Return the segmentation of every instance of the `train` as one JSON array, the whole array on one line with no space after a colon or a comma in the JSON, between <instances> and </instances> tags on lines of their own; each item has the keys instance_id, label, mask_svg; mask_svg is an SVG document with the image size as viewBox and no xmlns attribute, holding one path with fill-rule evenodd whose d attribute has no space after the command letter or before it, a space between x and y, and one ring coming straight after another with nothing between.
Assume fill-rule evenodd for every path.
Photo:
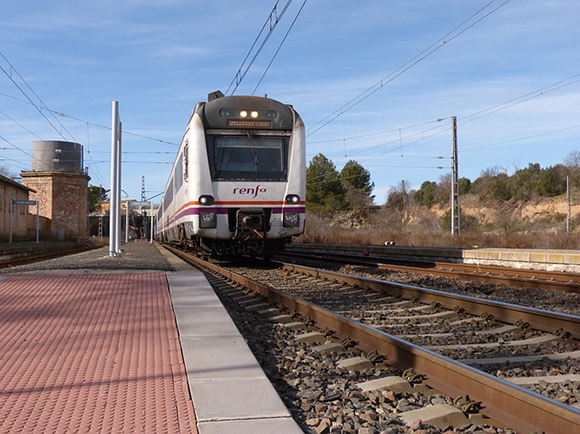
<instances>
[{"instance_id":1,"label":"train","mask_svg":"<svg viewBox=\"0 0 580 434\"><path fill-rule=\"evenodd\" d=\"M191 249L203 256L245 255L271 257L297 236L304 232L305 223L306 169L305 144L305 125L293 106L266 97L248 96L225 96L220 90L209 94L208 101L197 103L190 117L156 215L156 240Z\"/></svg>"}]
</instances>

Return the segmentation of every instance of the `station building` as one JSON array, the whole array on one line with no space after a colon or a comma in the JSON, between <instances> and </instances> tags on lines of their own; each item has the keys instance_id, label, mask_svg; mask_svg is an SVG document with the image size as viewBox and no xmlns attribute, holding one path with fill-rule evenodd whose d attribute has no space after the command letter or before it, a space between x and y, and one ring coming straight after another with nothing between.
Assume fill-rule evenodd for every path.
<instances>
[{"instance_id":1,"label":"station building","mask_svg":"<svg viewBox=\"0 0 580 434\"><path fill-rule=\"evenodd\" d=\"M29 200L29 194L36 193L33 189L23 185L7 177L0 175L0 239L6 242L9 238L10 212L10 204L11 200L20 200L24 201ZM29 226L29 206L16 206L14 209L12 222L13 236L15 239L27 237L30 233L30 228L36 226Z\"/></svg>"}]
</instances>

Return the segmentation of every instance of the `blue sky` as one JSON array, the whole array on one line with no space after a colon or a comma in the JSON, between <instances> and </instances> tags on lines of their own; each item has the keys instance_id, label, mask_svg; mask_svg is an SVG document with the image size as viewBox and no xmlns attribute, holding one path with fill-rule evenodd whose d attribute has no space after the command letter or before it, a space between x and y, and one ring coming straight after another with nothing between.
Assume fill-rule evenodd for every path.
<instances>
[{"instance_id":1,"label":"blue sky","mask_svg":"<svg viewBox=\"0 0 580 434\"><path fill-rule=\"evenodd\" d=\"M388 83L352 109L344 111L347 103L414 58L491 1L446 1L418 0L411 2L379 1L309 0L257 92L295 106L309 129L306 154L310 158L320 152L333 160L339 170L350 158L358 161L372 173L377 203L383 203L388 189L404 180L417 189L424 180L436 181L450 169L451 143L450 116L458 116L459 174L474 180L486 168L497 166L512 172L535 161L544 167L560 163L573 151L580 151L580 3L567 0L512 0L453 40L453 33L439 49ZM126 134L123 139L123 188L131 198L139 198L144 174L148 198L163 190L177 146L165 142L179 143L195 102L206 100L208 92L227 89L276 1L126 0L98 0L93 2L32 0L24 2L5 2L0 19L0 50L16 71L0 57L0 65L36 101L17 71L51 110L65 114L57 118L76 141L83 144L92 185L110 183L110 130L111 116L111 101L119 100L124 130L157 140ZM62 138L32 105L19 101L26 98L0 69L0 138L0 162L16 173L31 166L30 156L14 149L13 145L29 153L34 140ZM294 0L235 94L251 94L304 0ZM318 130L319 122L343 107L343 114ZM515 105L500 105L525 95L530 99ZM69 134L45 112L60 133L70 140ZM490 11L506 1L496 0L485 11ZM280 0L279 9L287 2Z\"/></svg>"}]
</instances>

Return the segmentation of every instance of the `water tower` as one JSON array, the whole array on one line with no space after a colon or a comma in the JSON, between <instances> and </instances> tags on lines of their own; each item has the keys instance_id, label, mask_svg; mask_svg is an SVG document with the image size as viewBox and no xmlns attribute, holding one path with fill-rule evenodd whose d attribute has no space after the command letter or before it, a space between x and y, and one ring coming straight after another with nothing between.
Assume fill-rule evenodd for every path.
<instances>
[{"instance_id":1,"label":"water tower","mask_svg":"<svg viewBox=\"0 0 580 434\"><path fill-rule=\"evenodd\" d=\"M79 143L63 141L34 141L33 145L32 158L32 170L21 172L24 185L36 191L36 193L31 193L30 199L39 201L39 214L48 220L48 230L50 238L62 240L66 239L73 240L86 236L87 228L88 182L91 178L83 171L83 147Z\"/></svg>"}]
</instances>

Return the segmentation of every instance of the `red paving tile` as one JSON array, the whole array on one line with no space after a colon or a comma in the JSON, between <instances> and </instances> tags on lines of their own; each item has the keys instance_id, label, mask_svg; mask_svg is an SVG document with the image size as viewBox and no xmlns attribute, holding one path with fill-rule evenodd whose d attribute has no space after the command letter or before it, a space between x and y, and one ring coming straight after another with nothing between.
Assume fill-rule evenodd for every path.
<instances>
[{"instance_id":1,"label":"red paving tile","mask_svg":"<svg viewBox=\"0 0 580 434\"><path fill-rule=\"evenodd\" d=\"M26 275L6 277L0 281L0 433L120 432L125 433L196 433L194 411L188 392L187 379L165 274L161 273L149 274L126 274L51 276Z\"/></svg>"}]
</instances>

